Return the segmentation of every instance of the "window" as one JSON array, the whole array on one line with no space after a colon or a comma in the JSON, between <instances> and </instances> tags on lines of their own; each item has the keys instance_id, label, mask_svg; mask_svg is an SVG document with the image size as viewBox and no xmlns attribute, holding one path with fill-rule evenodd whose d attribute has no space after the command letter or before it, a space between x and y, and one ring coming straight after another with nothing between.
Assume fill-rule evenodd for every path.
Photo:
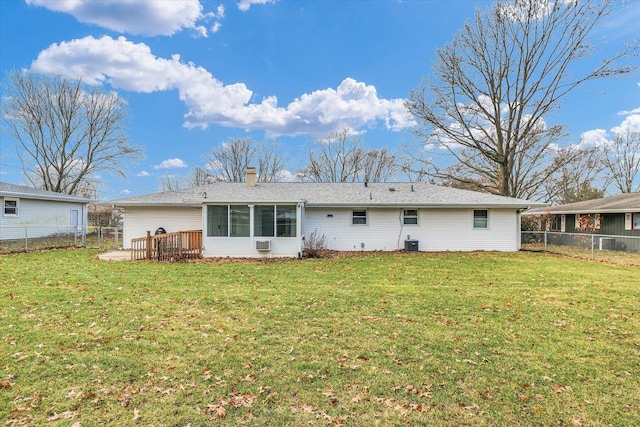
<instances>
[{"instance_id":1,"label":"window","mask_svg":"<svg viewBox=\"0 0 640 427\"><path fill-rule=\"evenodd\" d=\"M277 224L277 237L296 237L296 205L283 205L281 206L277 206L277 212L276 216Z\"/></svg>"},{"instance_id":2,"label":"window","mask_svg":"<svg viewBox=\"0 0 640 427\"><path fill-rule=\"evenodd\" d=\"M255 236L262 237L275 237L275 232L274 228L275 220L275 205L256 205L254 208L254 230Z\"/></svg>"},{"instance_id":3,"label":"window","mask_svg":"<svg viewBox=\"0 0 640 427\"><path fill-rule=\"evenodd\" d=\"M208 205L207 208L207 236L213 237L216 236L221 236L228 237L228 206L224 206Z\"/></svg>"},{"instance_id":4,"label":"window","mask_svg":"<svg viewBox=\"0 0 640 427\"><path fill-rule=\"evenodd\" d=\"M230 237L250 237L250 209L248 205L230 205Z\"/></svg>"},{"instance_id":5,"label":"window","mask_svg":"<svg viewBox=\"0 0 640 427\"><path fill-rule=\"evenodd\" d=\"M575 219L575 229L578 231L595 231L601 228L601 214L576 214Z\"/></svg>"},{"instance_id":6,"label":"window","mask_svg":"<svg viewBox=\"0 0 640 427\"><path fill-rule=\"evenodd\" d=\"M408 225L414 224L413 225L419 224L418 223L418 211L414 209L410 209L408 210L404 210L403 213L403 224Z\"/></svg>"},{"instance_id":7,"label":"window","mask_svg":"<svg viewBox=\"0 0 640 427\"><path fill-rule=\"evenodd\" d=\"M633 221L633 229L636 230L640 230L640 213L633 213L632 219L633 218L632 223Z\"/></svg>"},{"instance_id":8,"label":"window","mask_svg":"<svg viewBox=\"0 0 640 427\"><path fill-rule=\"evenodd\" d=\"M297 233L297 205L256 205L252 207L248 205L207 205L207 212L206 226L208 237L250 237L251 233L250 221L252 208L253 210L253 236L258 237L295 237Z\"/></svg>"},{"instance_id":9,"label":"window","mask_svg":"<svg viewBox=\"0 0 640 427\"><path fill-rule=\"evenodd\" d=\"M352 217L352 224L355 225L366 225L367 223L367 219L366 210L353 210Z\"/></svg>"},{"instance_id":10,"label":"window","mask_svg":"<svg viewBox=\"0 0 640 427\"><path fill-rule=\"evenodd\" d=\"M474 210L473 215L474 213L473 220L473 228L476 229L484 229L488 228L488 211L486 210Z\"/></svg>"},{"instance_id":11,"label":"window","mask_svg":"<svg viewBox=\"0 0 640 427\"><path fill-rule=\"evenodd\" d=\"M3 212L4 216L18 216L18 199L14 199L6 198L4 200L4 205Z\"/></svg>"}]
</instances>

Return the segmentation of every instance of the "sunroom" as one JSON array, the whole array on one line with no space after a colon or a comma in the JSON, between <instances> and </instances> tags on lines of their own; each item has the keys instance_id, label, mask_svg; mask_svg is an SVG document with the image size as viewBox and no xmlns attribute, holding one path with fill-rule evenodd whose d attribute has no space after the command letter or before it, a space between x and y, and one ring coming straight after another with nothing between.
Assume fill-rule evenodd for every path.
<instances>
[{"instance_id":1,"label":"sunroom","mask_svg":"<svg viewBox=\"0 0 640 427\"><path fill-rule=\"evenodd\" d=\"M215 257L226 256L247 257L300 256L302 251L301 243L302 227L302 203L277 203L251 204L247 203L221 204L205 204L203 211L203 255Z\"/></svg>"}]
</instances>

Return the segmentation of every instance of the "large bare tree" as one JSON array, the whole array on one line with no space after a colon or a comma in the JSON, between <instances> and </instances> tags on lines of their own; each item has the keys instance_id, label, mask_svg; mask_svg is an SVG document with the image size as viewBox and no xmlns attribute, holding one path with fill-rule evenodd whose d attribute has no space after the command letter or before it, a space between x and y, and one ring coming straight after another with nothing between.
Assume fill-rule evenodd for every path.
<instances>
[{"instance_id":1,"label":"large bare tree","mask_svg":"<svg viewBox=\"0 0 640 427\"><path fill-rule=\"evenodd\" d=\"M612 141L605 148L605 153L604 164L617 190L623 193L627 193L635 191L640 191L640 183L634 183L640 175L640 132L627 130L621 133L617 133Z\"/></svg>"},{"instance_id":2,"label":"large bare tree","mask_svg":"<svg viewBox=\"0 0 640 427\"><path fill-rule=\"evenodd\" d=\"M128 145L125 124L127 117L127 105L125 100L113 92L106 92L96 87L85 87L81 80L72 80L58 75L51 77L28 72L13 72L8 75L2 107L2 117L7 133L15 139L17 151L26 177L34 187L67 194L87 195L95 191L98 186L96 177L98 173L110 172L125 178L127 162L140 158L141 150Z\"/></svg>"},{"instance_id":3,"label":"large bare tree","mask_svg":"<svg viewBox=\"0 0 640 427\"><path fill-rule=\"evenodd\" d=\"M245 174L246 168L251 166L257 168L257 182L273 182L280 179L280 175L284 170L284 161L275 143L267 143L257 144L253 142L251 138L232 138L210 152L205 159L210 175L209 180L216 181L244 182L246 178Z\"/></svg>"},{"instance_id":4,"label":"large bare tree","mask_svg":"<svg viewBox=\"0 0 640 427\"><path fill-rule=\"evenodd\" d=\"M486 191L512 197L538 197L541 186L562 163L554 161L554 146L565 134L562 126L547 123L548 116L574 88L590 80L629 73L634 67L616 65L619 59L638 49L637 45L630 45L584 72L579 71L590 65L585 59L592 54L591 38L595 28L609 15L615 5L609 0L596 1L498 0L485 10L480 10L463 27L450 43L438 50L431 81L412 91L406 105L419 124L416 130L424 144L447 151L451 163L440 168L434 162L423 162L422 166L432 178L464 185L474 185Z\"/></svg>"},{"instance_id":5,"label":"large bare tree","mask_svg":"<svg viewBox=\"0 0 640 427\"><path fill-rule=\"evenodd\" d=\"M391 178L398 170L398 158L385 148L378 150L366 150L360 136L352 133L350 129L346 128L339 132L330 134L327 138L317 140L312 148L308 149L308 165L297 172L298 179L302 181L315 182L357 182L362 181L383 182Z\"/></svg>"}]
</instances>

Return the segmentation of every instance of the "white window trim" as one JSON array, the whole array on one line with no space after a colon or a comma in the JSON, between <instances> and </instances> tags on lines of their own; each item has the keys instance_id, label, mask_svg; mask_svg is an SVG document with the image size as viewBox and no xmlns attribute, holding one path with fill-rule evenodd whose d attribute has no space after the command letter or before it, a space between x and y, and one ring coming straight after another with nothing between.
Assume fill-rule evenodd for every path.
<instances>
[{"instance_id":1,"label":"white window trim","mask_svg":"<svg viewBox=\"0 0 640 427\"><path fill-rule=\"evenodd\" d=\"M419 210L417 209L403 209L402 216L402 224L405 226L414 226L419 225ZM406 215L406 211L415 211L417 215L413 216L408 216ZM414 223L407 223L406 220L407 218L411 218L411 219L415 218L416 221L414 225Z\"/></svg>"},{"instance_id":2,"label":"white window trim","mask_svg":"<svg viewBox=\"0 0 640 427\"><path fill-rule=\"evenodd\" d=\"M471 216L472 224L472 229L475 230L489 230L490 226L489 227L490 222L490 218L491 214L489 209L473 209L472 212L472 218ZM486 226L484 227L476 227L475 224L475 212L478 211L486 211L487 213L487 217Z\"/></svg>"},{"instance_id":3,"label":"white window trim","mask_svg":"<svg viewBox=\"0 0 640 427\"><path fill-rule=\"evenodd\" d=\"M368 217L368 211L365 209L352 209L351 221L351 225L354 226L366 226L369 224ZM364 218L365 222L364 224L358 224L354 223L354 218ZM363 216L355 216L354 213L356 212L363 212L366 214Z\"/></svg>"},{"instance_id":4,"label":"white window trim","mask_svg":"<svg viewBox=\"0 0 640 427\"><path fill-rule=\"evenodd\" d=\"M5 196L2 202L2 208L3 216L8 217L17 217L19 216L20 208L20 199L18 198L6 197ZM7 214L6 211L6 202L8 201L16 201L16 205L15 209L17 211L13 214Z\"/></svg>"}]
</instances>

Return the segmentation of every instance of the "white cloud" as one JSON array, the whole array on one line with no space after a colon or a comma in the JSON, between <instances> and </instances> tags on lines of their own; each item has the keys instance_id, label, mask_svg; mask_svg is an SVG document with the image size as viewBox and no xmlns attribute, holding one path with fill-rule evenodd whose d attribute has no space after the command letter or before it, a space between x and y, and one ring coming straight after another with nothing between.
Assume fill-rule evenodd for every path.
<instances>
[{"instance_id":1,"label":"white cloud","mask_svg":"<svg viewBox=\"0 0 640 427\"><path fill-rule=\"evenodd\" d=\"M158 35L172 35L186 28L196 29L196 22L202 18L202 6L199 0L161 1L133 0L124 1L56 0L25 0L29 4L41 6L54 11L70 14L81 22L97 25L112 30L124 33L153 36Z\"/></svg>"},{"instance_id":2,"label":"white cloud","mask_svg":"<svg viewBox=\"0 0 640 427\"><path fill-rule=\"evenodd\" d=\"M297 178L296 174L288 170L281 170L277 175L277 177L278 181L283 182L293 182L297 181Z\"/></svg>"},{"instance_id":3,"label":"white cloud","mask_svg":"<svg viewBox=\"0 0 640 427\"><path fill-rule=\"evenodd\" d=\"M619 115L625 115L636 114L640 114L640 107L639 107L632 110L624 110L617 113Z\"/></svg>"},{"instance_id":4,"label":"white cloud","mask_svg":"<svg viewBox=\"0 0 640 427\"><path fill-rule=\"evenodd\" d=\"M168 159L163 161L159 164L154 166L154 169L165 169L186 168L187 164L182 160L178 158L174 158L172 159Z\"/></svg>"},{"instance_id":5,"label":"white cloud","mask_svg":"<svg viewBox=\"0 0 640 427\"><path fill-rule=\"evenodd\" d=\"M178 89L179 98L188 106L184 126L190 128L206 128L212 124L254 130L265 130L269 136L310 134L322 135L348 127L354 129L370 126L381 120L388 129L397 130L415 125L404 106L404 99L384 99L379 97L375 87L346 77L336 89L328 88L301 95L285 107L280 107L276 96L268 96L258 103L250 103L253 93L244 83L224 84L202 67L180 61L179 55L174 55L169 59L157 57L146 44L132 42L123 37L116 39L107 36L97 39L89 36L84 38L52 45L41 53L31 66L35 71L47 73L59 72L73 78L80 76L88 83L94 85L107 83L115 88L138 92L151 92Z\"/></svg>"},{"instance_id":6,"label":"white cloud","mask_svg":"<svg viewBox=\"0 0 640 427\"><path fill-rule=\"evenodd\" d=\"M222 25L220 22L215 22L211 27L210 29L212 33L216 33L221 29Z\"/></svg>"},{"instance_id":7,"label":"white cloud","mask_svg":"<svg viewBox=\"0 0 640 427\"><path fill-rule=\"evenodd\" d=\"M640 132L640 114L633 114L628 116L617 126L612 127L609 132L603 129L598 129L590 130L581 134L580 142L578 146L595 147L603 147L611 145L616 135L626 135L627 132Z\"/></svg>"},{"instance_id":8,"label":"white cloud","mask_svg":"<svg viewBox=\"0 0 640 427\"><path fill-rule=\"evenodd\" d=\"M595 129L584 132L580 136L580 140L579 147L601 147L605 146L609 144L609 140L607 135L607 131L603 129Z\"/></svg>"},{"instance_id":9,"label":"white cloud","mask_svg":"<svg viewBox=\"0 0 640 427\"><path fill-rule=\"evenodd\" d=\"M130 194L130 190L125 189L125 190L120 191L120 194L126 195Z\"/></svg>"},{"instance_id":10,"label":"white cloud","mask_svg":"<svg viewBox=\"0 0 640 427\"><path fill-rule=\"evenodd\" d=\"M138 177L146 177L151 175L145 170L142 171L135 175Z\"/></svg>"},{"instance_id":11,"label":"white cloud","mask_svg":"<svg viewBox=\"0 0 640 427\"><path fill-rule=\"evenodd\" d=\"M245 12L249 10L252 4L264 4L271 3L271 4L275 3L275 0L240 0L237 4L239 10L244 11L246 11Z\"/></svg>"},{"instance_id":12,"label":"white cloud","mask_svg":"<svg viewBox=\"0 0 640 427\"><path fill-rule=\"evenodd\" d=\"M612 128L611 131L615 134L620 134L624 135L628 132L640 132L640 114L633 114L626 117L620 125Z\"/></svg>"}]
</instances>

